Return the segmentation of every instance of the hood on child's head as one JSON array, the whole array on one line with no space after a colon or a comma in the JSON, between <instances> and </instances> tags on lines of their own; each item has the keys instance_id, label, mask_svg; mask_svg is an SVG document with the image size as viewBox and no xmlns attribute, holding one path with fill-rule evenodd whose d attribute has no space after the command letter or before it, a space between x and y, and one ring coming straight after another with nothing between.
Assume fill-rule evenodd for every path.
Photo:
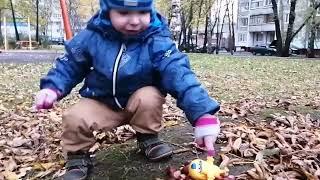
<instances>
[{"instance_id":1,"label":"hood on child's head","mask_svg":"<svg viewBox=\"0 0 320 180\"><path fill-rule=\"evenodd\" d=\"M92 17L88 24L88 26L96 28L103 32L105 32L113 28L110 20L109 17L109 13L110 9L122 9L129 10L146 11L150 11L151 17L150 27L159 27L163 26L163 21L159 15L158 17L158 14L154 6L153 1L154 0L100 0L100 9L98 13Z\"/></svg>"},{"instance_id":2,"label":"hood on child's head","mask_svg":"<svg viewBox=\"0 0 320 180\"><path fill-rule=\"evenodd\" d=\"M111 8L112 9L118 9L140 11L152 11L153 5L153 0L101 0L100 3L100 4L103 3L107 5L107 7Z\"/></svg>"}]
</instances>

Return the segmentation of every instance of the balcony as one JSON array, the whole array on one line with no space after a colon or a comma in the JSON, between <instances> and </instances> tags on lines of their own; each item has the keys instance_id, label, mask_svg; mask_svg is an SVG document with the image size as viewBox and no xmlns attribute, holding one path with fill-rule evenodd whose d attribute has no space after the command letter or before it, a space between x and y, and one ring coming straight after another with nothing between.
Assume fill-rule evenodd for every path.
<instances>
[{"instance_id":1,"label":"balcony","mask_svg":"<svg viewBox=\"0 0 320 180\"><path fill-rule=\"evenodd\" d=\"M249 27L249 32L264 32L271 31L275 31L275 27L274 23L263 23L265 24L251 25Z\"/></svg>"},{"instance_id":2,"label":"balcony","mask_svg":"<svg viewBox=\"0 0 320 180\"><path fill-rule=\"evenodd\" d=\"M268 6L262 6L264 7L251 8L250 11L250 15L260 15L269 14L273 14L273 12L272 7Z\"/></svg>"}]
</instances>

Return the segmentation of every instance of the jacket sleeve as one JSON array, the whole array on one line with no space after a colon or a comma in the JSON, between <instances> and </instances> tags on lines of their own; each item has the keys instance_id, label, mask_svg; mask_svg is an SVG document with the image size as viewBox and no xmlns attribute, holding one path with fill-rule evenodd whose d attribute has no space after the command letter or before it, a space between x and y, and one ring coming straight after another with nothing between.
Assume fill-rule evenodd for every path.
<instances>
[{"instance_id":1,"label":"jacket sleeve","mask_svg":"<svg viewBox=\"0 0 320 180\"><path fill-rule=\"evenodd\" d=\"M190 68L190 65L188 57L177 49L175 43L168 37L155 37L152 43L151 48L153 56L152 58L154 67L156 71L160 74L162 87L172 96L177 99L177 106L183 110L191 124L194 125L195 121L201 116L207 113L209 114L213 114L219 111L220 107L217 101L211 98L210 97L207 92L197 79L196 75L194 73Z\"/></svg>"},{"instance_id":2,"label":"jacket sleeve","mask_svg":"<svg viewBox=\"0 0 320 180\"><path fill-rule=\"evenodd\" d=\"M60 100L64 97L69 94L73 87L74 87L81 82L90 68L91 62L90 64L91 59L87 50L89 32L85 30L81 32L72 39L66 43L65 48L65 54L57 58L53 66L45 77L41 78L40 83L40 89L48 88L57 90L61 93Z\"/></svg>"}]
</instances>

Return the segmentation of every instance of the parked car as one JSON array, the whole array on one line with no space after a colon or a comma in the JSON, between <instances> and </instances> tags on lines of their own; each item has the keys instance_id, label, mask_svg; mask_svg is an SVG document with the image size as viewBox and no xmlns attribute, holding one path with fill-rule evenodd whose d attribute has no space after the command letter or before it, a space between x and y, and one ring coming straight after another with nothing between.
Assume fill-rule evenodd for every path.
<instances>
[{"instance_id":1,"label":"parked car","mask_svg":"<svg viewBox=\"0 0 320 180\"><path fill-rule=\"evenodd\" d=\"M252 47L251 46L250 51L253 55L261 54L259 55L275 55L276 53L276 49L272 47L262 46L254 46L256 47Z\"/></svg>"},{"instance_id":2,"label":"parked car","mask_svg":"<svg viewBox=\"0 0 320 180\"><path fill-rule=\"evenodd\" d=\"M289 55L296 55L300 54L299 49L295 47L295 46L291 44L289 48ZM273 40L270 44L269 47L272 48L276 49L277 44L277 40Z\"/></svg>"},{"instance_id":3,"label":"parked car","mask_svg":"<svg viewBox=\"0 0 320 180\"><path fill-rule=\"evenodd\" d=\"M50 40L51 44L56 45L64 45L64 38L51 38Z\"/></svg>"}]
</instances>

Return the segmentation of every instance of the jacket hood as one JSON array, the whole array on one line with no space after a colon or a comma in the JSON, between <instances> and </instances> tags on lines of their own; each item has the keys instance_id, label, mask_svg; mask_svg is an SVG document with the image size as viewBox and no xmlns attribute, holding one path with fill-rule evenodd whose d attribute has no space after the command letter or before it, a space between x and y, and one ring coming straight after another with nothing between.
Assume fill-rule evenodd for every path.
<instances>
[{"instance_id":1,"label":"jacket hood","mask_svg":"<svg viewBox=\"0 0 320 180\"><path fill-rule=\"evenodd\" d=\"M102 0L100 0L100 9L89 21L87 25L87 28L93 30L98 31L102 33L112 39L124 38L122 34L114 29L110 20L108 13L111 8L109 7L108 6L106 2ZM167 22L164 17L161 16L156 10L154 6L153 5L151 12L151 21L148 28L144 31L140 33L137 35L125 37L125 39L144 39L151 35L152 34L157 33L161 33L163 37L164 36L170 36L170 32L168 28Z\"/></svg>"}]
</instances>

